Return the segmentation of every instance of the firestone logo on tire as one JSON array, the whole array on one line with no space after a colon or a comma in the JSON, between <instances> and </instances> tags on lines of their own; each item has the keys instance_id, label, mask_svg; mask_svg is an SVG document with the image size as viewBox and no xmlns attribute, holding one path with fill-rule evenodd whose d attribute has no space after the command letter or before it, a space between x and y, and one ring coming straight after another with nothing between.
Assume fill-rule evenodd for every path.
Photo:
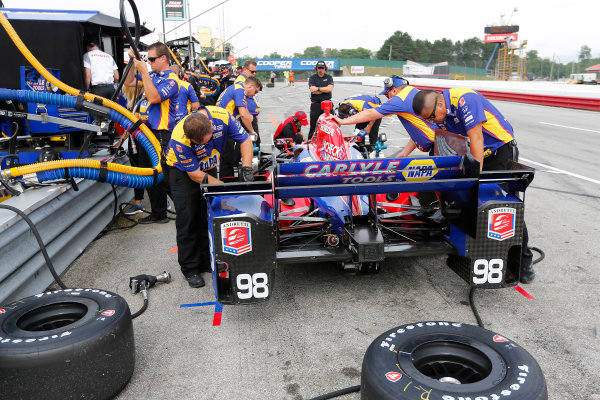
<instances>
[{"instance_id":1,"label":"firestone logo on tire","mask_svg":"<svg viewBox=\"0 0 600 400\"><path fill-rule=\"evenodd\" d=\"M0 309L0 314L2 314L6 312L5 309Z\"/></svg>"},{"instance_id":2,"label":"firestone logo on tire","mask_svg":"<svg viewBox=\"0 0 600 400\"><path fill-rule=\"evenodd\" d=\"M107 311L103 311L101 314L105 316L113 316L115 314L115 310L105 310Z\"/></svg>"},{"instance_id":3,"label":"firestone logo on tire","mask_svg":"<svg viewBox=\"0 0 600 400\"><path fill-rule=\"evenodd\" d=\"M388 380L392 382L396 382L402 378L402 374L397 372L389 372L385 374L385 375Z\"/></svg>"},{"instance_id":4,"label":"firestone logo on tire","mask_svg":"<svg viewBox=\"0 0 600 400\"><path fill-rule=\"evenodd\" d=\"M493 341L496 342L506 342L509 340L504 337L500 335L496 335L493 337Z\"/></svg>"},{"instance_id":5,"label":"firestone logo on tire","mask_svg":"<svg viewBox=\"0 0 600 400\"><path fill-rule=\"evenodd\" d=\"M235 221L221 224L222 252L238 256L252 251L251 225L249 222L241 221Z\"/></svg>"},{"instance_id":6,"label":"firestone logo on tire","mask_svg":"<svg viewBox=\"0 0 600 400\"><path fill-rule=\"evenodd\" d=\"M488 232L487 234L488 238L494 239L500 241L514 237L515 233L515 229L516 209L504 207L489 210L488 215Z\"/></svg>"}]
</instances>

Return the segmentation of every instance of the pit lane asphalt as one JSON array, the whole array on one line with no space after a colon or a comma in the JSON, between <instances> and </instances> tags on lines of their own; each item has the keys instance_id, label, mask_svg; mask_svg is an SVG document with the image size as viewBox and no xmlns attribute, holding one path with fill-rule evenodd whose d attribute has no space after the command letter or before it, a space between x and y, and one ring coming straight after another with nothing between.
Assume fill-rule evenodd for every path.
<instances>
[{"instance_id":1,"label":"pit lane asphalt","mask_svg":"<svg viewBox=\"0 0 600 400\"><path fill-rule=\"evenodd\" d=\"M215 305L180 308L181 304L214 302L211 284L201 289L190 289L178 269L174 222L162 225L140 225L128 231L110 233L90 245L62 278L69 287L95 287L117 292L128 301L133 313L142 306L142 296L129 294L128 277L142 273L157 274L165 270L171 272L175 281L151 288L149 309L134 321L136 348L136 367L133 379L117 399L305 399L360 383L361 362L366 348L381 333L400 324L437 320L477 323L468 304L468 286L446 266L443 257L418 257L385 261L379 275L364 276L344 275L333 264L310 264L278 268L272 300L253 306L224 306L220 325L214 327ZM476 292L475 301L486 328L513 339L535 357L545 374L551 399L577 399L600 400L599 292L600 268L598 263L600 184L537 165L535 178L526 195L526 216L531 244L544 250L547 258L535 266L539 278L523 288L536 299L529 300L512 288ZM514 126L522 158L600 181L600 113L496 101L493 102ZM278 122L298 110L310 111L307 84L299 82L292 88L280 83L261 92L260 132L263 144L270 143L274 129L269 114ZM395 118L385 118L380 131L388 133L389 156L406 143L408 136ZM375 94L380 88L336 83L333 95L337 101L354 94ZM356 392L341 399L360 399Z\"/></svg>"}]
</instances>

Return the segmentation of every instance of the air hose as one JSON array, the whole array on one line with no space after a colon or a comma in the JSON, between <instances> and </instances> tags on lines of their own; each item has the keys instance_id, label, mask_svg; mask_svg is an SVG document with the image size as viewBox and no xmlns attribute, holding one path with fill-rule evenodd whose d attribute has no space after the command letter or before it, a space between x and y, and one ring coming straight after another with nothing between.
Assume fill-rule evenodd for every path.
<instances>
[{"instance_id":1,"label":"air hose","mask_svg":"<svg viewBox=\"0 0 600 400\"><path fill-rule=\"evenodd\" d=\"M3 172L9 179L29 174L37 173L37 180L41 182L65 178L68 172L69 177L99 180L101 175L101 170L106 168L106 176L103 180L111 184L135 188L149 187L162 179L162 173L149 168L139 168L113 163L106 163L105 167L99 160L86 160L75 159L71 160L61 160L15 167ZM5 89L0 89L0 100L10 100L24 102L34 102L75 108L78 98L71 96L65 96L52 93ZM152 144L141 131L136 130L133 135L149 155L153 165L159 165L159 156ZM93 112L106 112L110 118L127 129L134 125L126 117L114 110L101 106L95 106Z\"/></svg>"},{"instance_id":2,"label":"air hose","mask_svg":"<svg viewBox=\"0 0 600 400\"><path fill-rule=\"evenodd\" d=\"M64 160L32 164L27 166L12 168L8 171L1 171L7 178L16 178L27 174L38 173L39 180L61 179L67 174L73 177L101 180L117 185L138 188L148 187L163 179L160 153L161 149L159 142L147 126L139 123L137 118L129 111L115 102L90 93L84 93L62 82L48 72L26 47L4 14L0 11L0 23L18 49L34 68L49 82L64 92L76 97L66 96L48 93L17 91L6 89L2 90L2 98L15 100L28 98L32 101L49 104L63 104L72 107L83 104L85 108L108 113L111 119L128 128L135 126L136 130L134 135L148 154L154 168L147 168L131 167L113 163L102 163L96 160Z\"/></svg>"},{"instance_id":3,"label":"air hose","mask_svg":"<svg viewBox=\"0 0 600 400\"><path fill-rule=\"evenodd\" d=\"M215 96L219 94L220 88L220 84L218 80L210 76L206 75L200 75L196 78L199 80L204 81L216 87L213 91L208 92L204 92L205 95L209 97Z\"/></svg>"}]
</instances>

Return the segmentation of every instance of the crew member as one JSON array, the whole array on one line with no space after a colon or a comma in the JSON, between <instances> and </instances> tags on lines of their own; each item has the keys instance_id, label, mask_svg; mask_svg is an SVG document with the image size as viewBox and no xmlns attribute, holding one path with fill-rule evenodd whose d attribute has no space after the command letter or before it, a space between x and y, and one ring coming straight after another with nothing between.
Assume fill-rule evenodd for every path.
<instances>
[{"instance_id":1,"label":"crew member","mask_svg":"<svg viewBox=\"0 0 600 400\"><path fill-rule=\"evenodd\" d=\"M437 125L422 120L412 111L412 100L419 90L409 85L409 82L403 78L394 75L384 80L384 90L379 94L386 96L389 100L378 107L367 109L345 119L341 119L336 117L332 117L339 125L349 125L363 123L374 120L380 119L384 116L397 115L410 137L408 143L395 157L407 157L416 148L424 152L433 152L433 147L435 136L434 131Z\"/></svg>"},{"instance_id":2,"label":"crew member","mask_svg":"<svg viewBox=\"0 0 600 400\"><path fill-rule=\"evenodd\" d=\"M197 109L200 104L195 92L192 86L189 82L183 80L179 80L180 90L179 88L178 103L176 113L176 120L178 121L187 115L192 111ZM174 74L178 76L180 71L180 67L178 65L174 65L170 67ZM191 75L191 70L186 70L186 75L189 71Z\"/></svg>"},{"instance_id":3,"label":"crew member","mask_svg":"<svg viewBox=\"0 0 600 400\"><path fill-rule=\"evenodd\" d=\"M252 60L249 60L245 61L242 69L240 74L236 78L234 83L243 83L247 78L251 76L255 76L257 72L257 65L256 61Z\"/></svg>"},{"instance_id":4,"label":"crew member","mask_svg":"<svg viewBox=\"0 0 600 400\"><path fill-rule=\"evenodd\" d=\"M377 96L363 95L348 97L338 106L338 116L343 119L356 114L364 110L377 107L381 105L381 101ZM379 128L381 123L381 119L377 119L361 123L355 125L355 129L364 130L365 135L369 136L369 145L374 146L378 139Z\"/></svg>"},{"instance_id":5,"label":"crew member","mask_svg":"<svg viewBox=\"0 0 600 400\"><path fill-rule=\"evenodd\" d=\"M511 124L484 96L474 90L463 88L450 88L439 93L433 90L426 90L419 93L413 99L413 106L414 112L424 119L436 123L443 123L448 131L469 138L470 151L474 158L479 161L481 170L487 171L496 170L508 170L508 160L518 161L518 150ZM531 283L535 278L535 273L532 266L533 255L528 246L528 231L524 223L520 273L520 283Z\"/></svg>"},{"instance_id":6,"label":"crew member","mask_svg":"<svg viewBox=\"0 0 600 400\"><path fill-rule=\"evenodd\" d=\"M271 71L270 74L270 81L271 85L274 85L276 76L276 73L273 71Z\"/></svg>"},{"instance_id":7,"label":"crew member","mask_svg":"<svg viewBox=\"0 0 600 400\"><path fill-rule=\"evenodd\" d=\"M249 134L259 136L252 126L254 118L248 110L248 104L246 98L254 97L263 85L256 77L250 76L243 83L239 82L228 88L221 95L217 101L217 106L225 109L231 113L234 117L239 118L242 125ZM234 166L239 161L240 153L234 141L230 140L221 160L220 171L220 176L234 176Z\"/></svg>"},{"instance_id":8,"label":"crew member","mask_svg":"<svg viewBox=\"0 0 600 400\"><path fill-rule=\"evenodd\" d=\"M317 120L323 112L321 108L321 102L328 100L331 100L333 87L334 85L332 76L326 73L327 67L324 61L319 60L315 66L316 73L310 76L308 83L311 95L310 120L310 127L308 135L308 140L310 140L315 132Z\"/></svg>"},{"instance_id":9,"label":"crew member","mask_svg":"<svg viewBox=\"0 0 600 400\"><path fill-rule=\"evenodd\" d=\"M252 144L247 134L236 119L224 109L213 106L206 106L187 116L176 125L167 149L167 167L172 196L177 212L176 219L176 238L178 249L178 261L182 272L191 287L201 287L206 285L201 273L211 271L206 201L201 191L200 183L221 183L216 177L216 166L229 138L240 144L242 159L241 181L253 181L252 166Z\"/></svg>"},{"instance_id":10,"label":"crew member","mask_svg":"<svg viewBox=\"0 0 600 400\"><path fill-rule=\"evenodd\" d=\"M100 50L98 46L94 41L89 41L86 46L87 51L83 57L83 61L85 80L85 90L106 98L111 98L115 90L115 83L119 81L119 74L117 66L112 56Z\"/></svg>"},{"instance_id":11,"label":"crew member","mask_svg":"<svg viewBox=\"0 0 600 400\"><path fill-rule=\"evenodd\" d=\"M289 73L289 85L294 86L294 71L290 70Z\"/></svg>"},{"instance_id":12,"label":"crew member","mask_svg":"<svg viewBox=\"0 0 600 400\"><path fill-rule=\"evenodd\" d=\"M165 43L157 42L148 47L148 59L153 73L149 73L145 62L135 59L133 50L129 50L129 55L132 59L138 72L137 78L142 80L146 98L149 104L148 109L148 122L154 134L161 146L163 154L160 161L164 162L164 152L169 142L172 130L176 122L179 88L179 80L175 73L169 68L169 51ZM168 223L167 213L167 194L169 190L166 177L160 183L147 189L152 209L148 217L141 218L137 221L142 224L159 223ZM124 84L128 86L135 86L136 78L132 67ZM152 167L152 163L145 151L140 158L141 167Z\"/></svg>"},{"instance_id":13,"label":"crew member","mask_svg":"<svg viewBox=\"0 0 600 400\"><path fill-rule=\"evenodd\" d=\"M287 138L292 139L297 143L302 143L303 139L301 131L301 127L309 125L308 119L306 113L302 111L297 111L294 115L290 116L281 123L276 130L273 139L283 139ZM280 149L284 149L284 146L276 146Z\"/></svg>"}]
</instances>

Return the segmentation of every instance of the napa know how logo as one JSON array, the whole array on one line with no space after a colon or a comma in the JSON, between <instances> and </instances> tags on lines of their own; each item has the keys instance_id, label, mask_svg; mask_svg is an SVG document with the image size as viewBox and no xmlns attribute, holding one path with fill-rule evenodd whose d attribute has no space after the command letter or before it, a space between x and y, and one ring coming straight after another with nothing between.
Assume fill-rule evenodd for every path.
<instances>
[{"instance_id":1,"label":"napa know how logo","mask_svg":"<svg viewBox=\"0 0 600 400\"><path fill-rule=\"evenodd\" d=\"M516 209L507 207L502 207L489 210L488 215L488 232L487 234L488 238L494 239L500 241L514 237L515 231Z\"/></svg>"},{"instance_id":2,"label":"napa know how logo","mask_svg":"<svg viewBox=\"0 0 600 400\"><path fill-rule=\"evenodd\" d=\"M410 162L403 171L402 174L406 181L418 181L429 180L433 178L438 172L436 165L432 159L417 159Z\"/></svg>"},{"instance_id":3,"label":"napa know how logo","mask_svg":"<svg viewBox=\"0 0 600 400\"><path fill-rule=\"evenodd\" d=\"M241 221L230 222L221 224L222 252L238 256L252 251L251 225L249 222Z\"/></svg>"}]
</instances>

